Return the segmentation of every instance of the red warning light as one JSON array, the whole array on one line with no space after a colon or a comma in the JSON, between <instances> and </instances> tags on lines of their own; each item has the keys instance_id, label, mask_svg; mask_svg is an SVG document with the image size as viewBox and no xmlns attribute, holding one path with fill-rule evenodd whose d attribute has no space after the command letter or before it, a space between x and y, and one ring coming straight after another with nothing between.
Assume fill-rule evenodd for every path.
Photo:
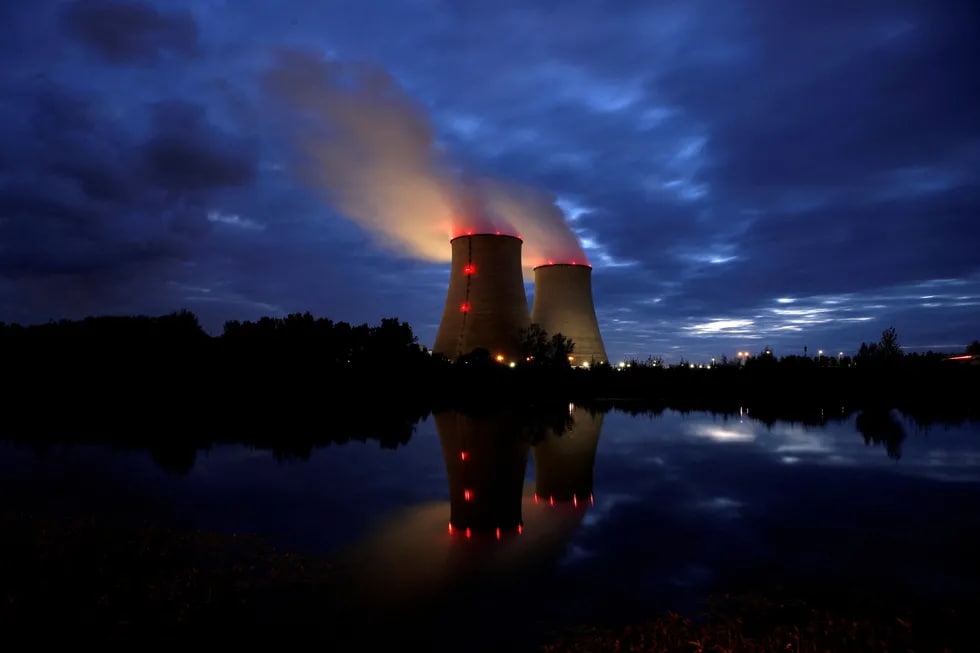
<instances>
[{"instance_id":1,"label":"red warning light","mask_svg":"<svg viewBox=\"0 0 980 653\"><path fill-rule=\"evenodd\" d=\"M577 508L578 507L578 503L577 494L573 494L573 506Z\"/></svg>"},{"instance_id":2,"label":"red warning light","mask_svg":"<svg viewBox=\"0 0 980 653\"><path fill-rule=\"evenodd\" d=\"M455 531L454 528L453 524L450 522L449 521L448 527L448 531L449 535L453 535Z\"/></svg>"},{"instance_id":3,"label":"red warning light","mask_svg":"<svg viewBox=\"0 0 980 653\"><path fill-rule=\"evenodd\" d=\"M595 501L594 500L594 495L590 493L589 502L590 500L590 505L594 505Z\"/></svg>"},{"instance_id":4,"label":"red warning light","mask_svg":"<svg viewBox=\"0 0 980 653\"><path fill-rule=\"evenodd\" d=\"M465 302L460 305L460 311L464 313L466 313L470 311L470 304L469 302Z\"/></svg>"},{"instance_id":5,"label":"red warning light","mask_svg":"<svg viewBox=\"0 0 980 653\"><path fill-rule=\"evenodd\" d=\"M549 505L553 506L555 505L555 501L553 496L552 495L549 499Z\"/></svg>"},{"instance_id":6,"label":"red warning light","mask_svg":"<svg viewBox=\"0 0 980 653\"><path fill-rule=\"evenodd\" d=\"M553 265L554 263L554 261L549 259L548 262L549 265Z\"/></svg>"},{"instance_id":7,"label":"red warning light","mask_svg":"<svg viewBox=\"0 0 980 653\"><path fill-rule=\"evenodd\" d=\"M461 451L460 454L460 458L462 461L466 461L469 457L469 453L466 451Z\"/></svg>"},{"instance_id":8,"label":"red warning light","mask_svg":"<svg viewBox=\"0 0 980 653\"><path fill-rule=\"evenodd\" d=\"M464 489L463 494L464 500L468 502L473 500L473 491L470 489Z\"/></svg>"},{"instance_id":9,"label":"red warning light","mask_svg":"<svg viewBox=\"0 0 980 653\"><path fill-rule=\"evenodd\" d=\"M539 501L539 497L536 492L535 494L534 492L533 499L535 503L538 503Z\"/></svg>"},{"instance_id":10,"label":"red warning light","mask_svg":"<svg viewBox=\"0 0 980 653\"><path fill-rule=\"evenodd\" d=\"M517 532L518 534L522 534L523 530L523 525L521 524L520 523L517 527Z\"/></svg>"},{"instance_id":11,"label":"red warning light","mask_svg":"<svg viewBox=\"0 0 980 653\"><path fill-rule=\"evenodd\" d=\"M468 526L465 530L465 535L467 539L471 538L472 534L471 530Z\"/></svg>"},{"instance_id":12,"label":"red warning light","mask_svg":"<svg viewBox=\"0 0 980 653\"><path fill-rule=\"evenodd\" d=\"M498 526L496 529L496 539L501 539L501 530Z\"/></svg>"},{"instance_id":13,"label":"red warning light","mask_svg":"<svg viewBox=\"0 0 980 653\"><path fill-rule=\"evenodd\" d=\"M572 265L576 265L576 261L572 260L571 263Z\"/></svg>"},{"instance_id":14,"label":"red warning light","mask_svg":"<svg viewBox=\"0 0 980 653\"><path fill-rule=\"evenodd\" d=\"M470 263L463 266L463 271L465 275L473 275L476 271L476 267L474 263Z\"/></svg>"}]
</instances>

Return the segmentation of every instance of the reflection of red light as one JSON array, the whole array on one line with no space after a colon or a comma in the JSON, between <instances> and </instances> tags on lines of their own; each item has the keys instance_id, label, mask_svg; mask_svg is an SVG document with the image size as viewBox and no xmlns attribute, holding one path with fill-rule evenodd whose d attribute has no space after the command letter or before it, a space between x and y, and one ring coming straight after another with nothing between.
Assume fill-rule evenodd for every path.
<instances>
[{"instance_id":1,"label":"reflection of red light","mask_svg":"<svg viewBox=\"0 0 980 653\"><path fill-rule=\"evenodd\" d=\"M461 451L460 454L460 458L463 462L469 458L469 455L467 451Z\"/></svg>"},{"instance_id":2,"label":"reflection of red light","mask_svg":"<svg viewBox=\"0 0 980 653\"><path fill-rule=\"evenodd\" d=\"M594 498L593 494L590 493L590 495L589 500L591 505L594 505Z\"/></svg>"},{"instance_id":3,"label":"reflection of red light","mask_svg":"<svg viewBox=\"0 0 980 653\"><path fill-rule=\"evenodd\" d=\"M947 360L953 361L960 360L968 360L972 358L972 355L957 355L959 356L955 356L947 358Z\"/></svg>"},{"instance_id":4,"label":"reflection of red light","mask_svg":"<svg viewBox=\"0 0 980 653\"><path fill-rule=\"evenodd\" d=\"M471 530L468 526L465 530L465 534L466 538L471 538L472 532L471 534Z\"/></svg>"},{"instance_id":5,"label":"reflection of red light","mask_svg":"<svg viewBox=\"0 0 980 653\"><path fill-rule=\"evenodd\" d=\"M471 501L473 497L473 491L470 489L464 489L463 496L465 501Z\"/></svg>"},{"instance_id":6,"label":"reflection of red light","mask_svg":"<svg viewBox=\"0 0 980 653\"><path fill-rule=\"evenodd\" d=\"M517 532L518 534L522 534L523 530L523 528L522 524L519 524L517 527Z\"/></svg>"},{"instance_id":7,"label":"reflection of red light","mask_svg":"<svg viewBox=\"0 0 980 653\"><path fill-rule=\"evenodd\" d=\"M460 305L460 311L465 313L470 311L470 304L467 302L465 302Z\"/></svg>"},{"instance_id":8,"label":"reflection of red light","mask_svg":"<svg viewBox=\"0 0 980 653\"><path fill-rule=\"evenodd\" d=\"M539 498L537 494L538 493L534 493L533 498L535 503L537 503L539 502Z\"/></svg>"},{"instance_id":9,"label":"reflection of red light","mask_svg":"<svg viewBox=\"0 0 980 653\"><path fill-rule=\"evenodd\" d=\"M476 265L471 263L464 266L463 269L464 274L469 275L471 275L475 273L476 269Z\"/></svg>"},{"instance_id":10,"label":"reflection of red light","mask_svg":"<svg viewBox=\"0 0 980 653\"><path fill-rule=\"evenodd\" d=\"M496 537L498 540L501 539L501 530L498 526L496 529Z\"/></svg>"},{"instance_id":11,"label":"reflection of red light","mask_svg":"<svg viewBox=\"0 0 980 653\"><path fill-rule=\"evenodd\" d=\"M453 535L455 531L454 528L453 524L450 522L449 521L448 528L448 533L451 535Z\"/></svg>"}]
</instances>

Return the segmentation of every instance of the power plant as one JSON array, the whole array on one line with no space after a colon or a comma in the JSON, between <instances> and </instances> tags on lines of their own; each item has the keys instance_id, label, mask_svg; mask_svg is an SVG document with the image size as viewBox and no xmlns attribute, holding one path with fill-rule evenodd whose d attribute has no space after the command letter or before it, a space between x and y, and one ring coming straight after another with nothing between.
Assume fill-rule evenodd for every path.
<instances>
[{"instance_id":1,"label":"power plant","mask_svg":"<svg viewBox=\"0 0 980 653\"><path fill-rule=\"evenodd\" d=\"M471 234L451 239L452 257L450 279L443 314L432 351L453 360L478 348L486 349L494 360L503 363L512 363L521 359L520 333L535 322L551 336L559 332L574 343L572 364L586 366L608 362L594 307L590 266L585 264L551 263L534 267L534 308L529 313L524 284L521 255L523 242L519 237L495 234Z\"/></svg>"},{"instance_id":2,"label":"power plant","mask_svg":"<svg viewBox=\"0 0 980 653\"><path fill-rule=\"evenodd\" d=\"M475 234L456 237L451 240L452 258L450 280L443 314L432 352L453 359L479 348L487 349L494 359L500 362L514 362L520 358L520 331L529 327L530 319L527 298L524 287L521 254L523 241L514 235Z\"/></svg>"},{"instance_id":3,"label":"power plant","mask_svg":"<svg viewBox=\"0 0 980 653\"><path fill-rule=\"evenodd\" d=\"M591 278L592 270L591 266L579 264L546 264L534 268L535 287L531 322L538 324L549 334L561 333L574 343L574 365L594 365L608 362L594 308Z\"/></svg>"}]
</instances>

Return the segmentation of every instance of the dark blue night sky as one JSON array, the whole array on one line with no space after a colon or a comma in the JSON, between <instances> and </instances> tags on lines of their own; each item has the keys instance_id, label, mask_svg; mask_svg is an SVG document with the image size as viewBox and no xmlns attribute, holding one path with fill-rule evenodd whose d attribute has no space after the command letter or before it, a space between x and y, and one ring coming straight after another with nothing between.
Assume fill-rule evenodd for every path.
<instances>
[{"instance_id":1,"label":"dark blue night sky","mask_svg":"<svg viewBox=\"0 0 980 653\"><path fill-rule=\"evenodd\" d=\"M450 234L469 228L506 230L525 237L525 264L584 255L592 265L597 314L610 358L703 359L771 346L777 354L854 351L892 325L907 349L957 351L980 334L980 7L974 1L785 2L781 0L642 2L415 1L171 0L164 2L6 0L0 11L0 321L29 323L99 314L160 314L188 308L215 334L225 321L302 311L356 324L395 316L411 324L421 343L431 347L446 296Z\"/></svg>"}]
</instances>

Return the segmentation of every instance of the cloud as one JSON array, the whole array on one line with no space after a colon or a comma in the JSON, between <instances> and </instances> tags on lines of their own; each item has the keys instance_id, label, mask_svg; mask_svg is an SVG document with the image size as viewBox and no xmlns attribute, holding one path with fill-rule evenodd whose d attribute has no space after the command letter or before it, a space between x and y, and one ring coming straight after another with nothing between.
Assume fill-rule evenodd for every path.
<instances>
[{"instance_id":1,"label":"cloud","mask_svg":"<svg viewBox=\"0 0 980 653\"><path fill-rule=\"evenodd\" d=\"M184 12L164 13L149 5L138 2L115 0L79 0L68 5L62 16L62 23L66 32L107 62L115 64L144 63L153 62L166 52L182 56L193 56L198 50L198 27L191 15Z\"/></svg>"},{"instance_id":2,"label":"cloud","mask_svg":"<svg viewBox=\"0 0 980 653\"><path fill-rule=\"evenodd\" d=\"M292 166L300 180L318 191L335 210L358 223L392 249L428 260L443 261L450 257L449 238L468 233L506 233L523 237L525 261L530 267L550 259L586 261L585 254L552 194L506 179L492 177L469 168L439 146L432 123L423 108L406 93L386 70L370 64L331 60L307 51L281 50L264 81L275 109L280 111L297 154Z\"/></svg>"},{"instance_id":3,"label":"cloud","mask_svg":"<svg viewBox=\"0 0 980 653\"><path fill-rule=\"evenodd\" d=\"M177 309L177 300L167 288L165 280L182 275L181 267L208 249L220 251L211 240L212 223L206 215L220 200L225 187L251 184L255 153L242 141L214 129L200 107L186 103L156 104L150 110L153 117L146 133L120 124L101 102L59 86L47 84L31 93L25 130L11 124L0 130L0 136L11 156L0 161L0 277L9 283L3 305L21 315L60 317L70 314L123 310L122 306L153 306L163 312Z\"/></svg>"}]
</instances>

